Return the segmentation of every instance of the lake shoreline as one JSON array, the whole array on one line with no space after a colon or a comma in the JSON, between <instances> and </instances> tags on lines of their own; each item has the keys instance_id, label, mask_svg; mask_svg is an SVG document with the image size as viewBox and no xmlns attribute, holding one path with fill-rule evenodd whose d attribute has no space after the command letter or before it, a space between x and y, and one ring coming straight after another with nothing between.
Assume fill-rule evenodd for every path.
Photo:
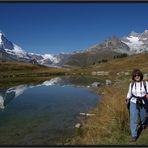
<instances>
[{"instance_id":1,"label":"lake shoreline","mask_svg":"<svg viewBox=\"0 0 148 148\"><path fill-rule=\"evenodd\" d=\"M37 141L40 144L45 144L49 145L53 143L58 145L62 144L63 145L66 143L67 139L74 136L75 132L75 125L80 118L80 113L84 112L88 112L90 109L94 107L98 99L97 95L88 88L88 84L93 84L91 83L95 81L89 77L88 80L82 76L80 77L72 77L68 76L68 77L63 76L63 77L53 77L49 79L46 76L46 80L42 79L37 79L37 81L33 82L32 81L27 83L24 81L21 82L18 78L18 84L13 82L17 80L11 81L12 85L10 87L8 82L6 88L1 88L1 93L0 91L1 98L4 98L1 103L4 103L4 108L2 108L2 112L0 112L0 116L2 117L0 124L1 124L0 128L1 134L0 143L7 144L17 144L21 143L21 137L24 137L24 142L22 138L22 143L26 142L26 145L33 143L35 145ZM55 138L55 142L49 139L51 138L50 131L54 133L60 131L61 134L57 135L57 141ZM60 127L60 130L56 129L55 124L51 123L54 122L56 117L62 121L56 123L61 123L56 127ZM45 135L44 140L36 141L36 139L41 134ZM12 133L13 137L9 137L8 132L11 128L13 129ZM25 141L27 137L34 139L29 142ZM26 120L31 119L31 124ZM62 110L64 113L61 117ZM47 132L43 133L42 134L42 130ZM20 127L24 124L25 123L24 127ZM6 126L10 127L7 130ZM70 127L72 127L70 132L69 130ZM4 116L7 114L8 118ZM35 135L36 131L37 133L37 137ZM14 114L13 120L11 119ZM67 119L68 122L64 123ZM34 117L28 117L32 115ZM53 115L53 120L51 119ZM21 114L22 111L23 117ZM70 125L69 122L72 122ZM8 120L7 122L4 120ZM9 126L9 122L11 123ZM1 133L5 133L4 135ZM63 124L63 126L60 125ZM18 141L17 137L18 135Z\"/></svg>"}]
</instances>

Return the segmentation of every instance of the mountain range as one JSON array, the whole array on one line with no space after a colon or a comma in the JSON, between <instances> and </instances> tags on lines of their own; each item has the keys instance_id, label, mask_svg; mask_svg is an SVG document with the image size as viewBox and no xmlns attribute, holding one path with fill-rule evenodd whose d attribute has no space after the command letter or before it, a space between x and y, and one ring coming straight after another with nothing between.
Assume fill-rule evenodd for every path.
<instances>
[{"instance_id":1,"label":"mountain range","mask_svg":"<svg viewBox=\"0 0 148 148\"><path fill-rule=\"evenodd\" d=\"M92 65L98 63L106 62L111 59L122 56L136 54L146 52L148 52L148 30L145 30L145 31L141 33L137 33L133 31L127 36L125 36L121 38L114 36L108 39L107 39L103 42L93 46L80 52L74 52L66 54L65 53L61 53L57 55L49 54L43 54L45 55L39 54L26 52L26 51L17 45L7 39L7 38L3 32L0 32L0 61L14 61L30 63L35 64L39 64L49 66L78 66L82 67Z\"/></svg>"}]
</instances>

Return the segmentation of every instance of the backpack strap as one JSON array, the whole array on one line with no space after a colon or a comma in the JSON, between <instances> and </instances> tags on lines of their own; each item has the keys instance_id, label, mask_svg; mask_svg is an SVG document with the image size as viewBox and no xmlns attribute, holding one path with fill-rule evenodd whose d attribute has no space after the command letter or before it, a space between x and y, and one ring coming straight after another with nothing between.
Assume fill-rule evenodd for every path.
<instances>
[{"instance_id":1,"label":"backpack strap","mask_svg":"<svg viewBox=\"0 0 148 148\"><path fill-rule=\"evenodd\" d=\"M144 88L146 92L147 94L148 92L147 93L146 81L143 81ZM134 84L134 81L132 81L131 84L131 92Z\"/></svg>"},{"instance_id":2,"label":"backpack strap","mask_svg":"<svg viewBox=\"0 0 148 148\"><path fill-rule=\"evenodd\" d=\"M131 84L131 91L132 91L134 83L134 81L132 81Z\"/></svg>"},{"instance_id":3,"label":"backpack strap","mask_svg":"<svg viewBox=\"0 0 148 148\"><path fill-rule=\"evenodd\" d=\"M132 81L131 84L131 98L129 99L131 99L133 95L132 92L133 87L134 83L134 81Z\"/></svg>"},{"instance_id":4,"label":"backpack strap","mask_svg":"<svg viewBox=\"0 0 148 148\"><path fill-rule=\"evenodd\" d=\"M143 83L146 93L148 93L147 90L146 85L146 81L143 81Z\"/></svg>"}]
</instances>

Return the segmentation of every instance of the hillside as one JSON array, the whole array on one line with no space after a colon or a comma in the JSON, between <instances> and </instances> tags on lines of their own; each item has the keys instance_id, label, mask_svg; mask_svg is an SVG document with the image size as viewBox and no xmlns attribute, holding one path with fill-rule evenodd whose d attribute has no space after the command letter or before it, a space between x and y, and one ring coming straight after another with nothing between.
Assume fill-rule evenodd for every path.
<instances>
[{"instance_id":1,"label":"hillside","mask_svg":"<svg viewBox=\"0 0 148 148\"><path fill-rule=\"evenodd\" d=\"M142 70L143 72L147 72L148 70L148 59L147 61L148 57L148 53L143 53L134 55L127 56L129 57L115 59L103 64L98 64L89 68L93 69L92 70L92 71L94 70L107 71L111 73L112 74L117 74L119 72L131 72L133 68L138 68Z\"/></svg>"},{"instance_id":2,"label":"hillside","mask_svg":"<svg viewBox=\"0 0 148 148\"><path fill-rule=\"evenodd\" d=\"M0 62L0 88L4 87L8 87L16 85L24 84L28 83L32 83L36 84L44 82L46 80L51 78L52 77L64 75L67 71L66 69L56 68L50 68L42 65L30 64L25 63L21 62L12 62L8 61L10 62Z\"/></svg>"},{"instance_id":3,"label":"hillside","mask_svg":"<svg viewBox=\"0 0 148 148\"><path fill-rule=\"evenodd\" d=\"M103 63L103 61L108 61L114 58L115 57L123 55L123 53L127 55L130 51L128 46L122 42L121 41L121 40L115 37L113 37L109 39L104 41L103 43L96 45L87 49L83 52L81 53L77 53L70 56L65 63L67 65L83 67L85 67L99 63Z\"/></svg>"},{"instance_id":4,"label":"hillside","mask_svg":"<svg viewBox=\"0 0 148 148\"><path fill-rule=\"evenodd\" d=\"M21 76L19 77L28 76L42 76L57 75L61 75L65 73L64 69L54 68L50 68L42 65L30 64L18 62L0 62L0 77L6 78L7 77L17 77Z\"/></svg>"},{"instance_id":5,"label":"hillside","mask_svg":"<svg viewBox=\"0 0 148 148\"><path fill-rule=\"evenodd\" d=\"M117 73L127 72L129 73L131 72L133 68L140 68L145 74L148 70L148 53L140 53L142 54L131 55L127 57L114 59L107 62L106 63L96 64L92 66L90 66L86 68L73 68L69 69L61 68L50 68L42 65L32 64L23 63L17 62L0 62L0 77L6 78L7 77L11 77L22 76L20 77L27 76L40 76L59 75L67 74L72 75L92 75L92 72L97 72L102 71L109 72L109 75L105 76L112 79L116 79L118 77ZM101 77L105 77L103 76L98 76Z\"/></svg>"},{"instance_id":6,"label":"hillside","mask_svg":"<svg viewBox=\"0 0 148 148\"><path fill-rule=\"evenodd\" d=\"M89 71L107 71L111 72L109 76L105 76L106 78L110 78L110 80L117 80L118 78L118 82L113 83L111 86L103 86L93 90L97 93L97 94L102 96L102 100L101 101L94 109L90 111L91 113L95 114L95 116L89 117L85 120L82 120L80 130L79 128L76 135L70 142L70 144L95 145L144 145L148 144L147 138L148 134L148 128L141 132L138 139L135 143L131 143L130 140L129 115L129 114L124 101L126 97L128 89L128 87L131 77L130 75L124 75L124 73L120 74L122 75L117 75L117 73L122 72L127 72L131 73L134 68L138 68L142 70L143 73L147 74L148 72L148 54L140 54L136 55L133 55L125 58L119 59L115 59L109 62L104 64L99 64L88 68ZM97 76L95 77L101 77L99 76L95 75ZM147 79L148 81L148 76Z\"/></svg>"},{"instance_id":7,"label":"hillside","mask_svg":"<svg viewBox=\"0 0 148 148\"><path fill-rule=\"evenodd\" d=\"M96 65L89 66L86 68L71 68L71 74L84 75L90 75L96 77L98 77L102 79L111 79L113 80L122 78L122 76L127 78L129 78L131 72L134 68L138 68L142 70L145 73L147 73L148 69L148 53L140 53L142 54L138 54L132 55L122 58L113 59L107 62L99 64L94 64ZM106 72L109 74L107 75L102 75L92 74L94 73L98 73L100 72ZM125 73L127 73L126 76L125 75Z\"/></svg>"}]
</instances>

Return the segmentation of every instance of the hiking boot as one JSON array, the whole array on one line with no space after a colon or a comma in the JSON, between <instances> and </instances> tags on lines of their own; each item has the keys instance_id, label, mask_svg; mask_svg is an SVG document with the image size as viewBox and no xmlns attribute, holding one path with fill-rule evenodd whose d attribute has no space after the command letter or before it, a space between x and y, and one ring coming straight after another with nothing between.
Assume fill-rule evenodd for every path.
<instances>
[{"instance_id":1,"label":"hiking boot","mask_svg":"<svg viewBox=\"0 0 148 148\"><path fill-rule=\"evenodd\" d=\"M130 141L131 142L136 142L137 138L138 137L132 137Z\"/></svg>"},{"instance_id":2,"label":"hiking boot","mask_svg":"<svg viewBox=\"0 0 148 148\"><path fill-rule=\"evenodd\" d=\"M143 129L146 129L148 126L146 124L145 126L144 124Z\"/></svg>"},{"instance_id":3,"label":"hiking boot","mask_svg":"<svg viewBox=\"0 0 148 148\"><path fill-rule=\"evenodd\" d=\"M139 127L143 130L147 128L147 125L144 125Z\"/></svg>"}]
</instances>

